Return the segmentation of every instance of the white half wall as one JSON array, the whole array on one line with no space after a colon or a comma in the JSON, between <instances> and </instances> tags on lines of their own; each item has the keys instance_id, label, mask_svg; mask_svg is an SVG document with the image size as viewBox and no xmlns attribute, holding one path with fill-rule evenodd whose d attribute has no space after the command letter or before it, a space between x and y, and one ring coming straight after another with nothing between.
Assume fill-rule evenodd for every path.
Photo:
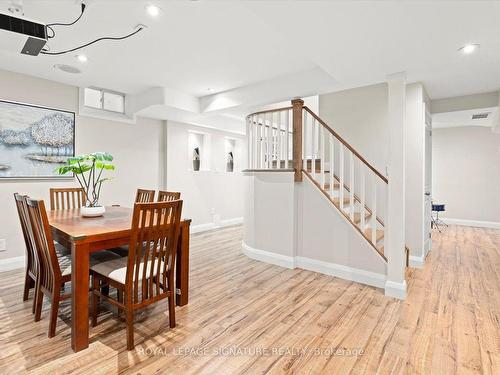
<instances>
[{"instance_id":1,"label":"white half wall","mask_svg":"<svg viewBox=\"0 0 500 375\"><path fill-rule=\"evenodd\" d=\"M245 172L246 191L245 195L244 238L244 251L248 255L259 260L258 255L263 255L262 251L268 252L268 262L293 268L293 259L295 255L294 244L295 191L294 172ZM250 251L253 249L262 250L260 252ZM272 262L271 257L277 260Z\"/></svg>"},{"instance_id":2,"label":"white half wall","mask_svg":"<svg viewBox=\"0 0 500 375\"><path fill-rule=\"evenodd\" d=\"M385 284L386 264L382 258L309 180L305 177L303 183L294 183L294 172L246 172L247 178L245 198L245 210L243 252L251 258L289 268L300 268L331 275L382 288Z\"/></svg>"},{"instance_id":3,"label":"white half wall","mask_svg":"<svg viewBox=\"0 0 500 375\"><path fill-rule=\"evenodd\" d=\"M433 129L433 190L432 194L435 203L441 203L446 204L446 212L440 214L440 216L447 218L449 223L474 226L496 227L500 226L500 134L494 133L490 128L478 127L454 127L456 128Z\"/></svg>"}]
</instances>

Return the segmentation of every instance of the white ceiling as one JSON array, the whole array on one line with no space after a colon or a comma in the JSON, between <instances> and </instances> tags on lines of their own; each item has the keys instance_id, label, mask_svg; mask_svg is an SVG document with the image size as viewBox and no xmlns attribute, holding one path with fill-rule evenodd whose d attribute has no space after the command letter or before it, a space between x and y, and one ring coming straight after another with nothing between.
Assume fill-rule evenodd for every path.
<instances>
[{"instance_id":1,"label":"white ceiling","mask_svg":"<svg viewBox=\"0 0 500 375\"><path fill-rule=\"evenodd\" d=\"M382 82L388 74L406 70L409 82L422 81L432 99L493 91L500 89L500 1L302 1L144 1L92 0L81 21L71 27L57 29L58 36L49 43L53 51L72 47L105 35L117 36L129 33L140 22L149 28L129 40L118 42L105 42L84 48L89 60L86 64L77 63L73 54L56 57L40 56L34 57L0 51L0 68L28 74L79 86L97 86L137 95L154 87L166 88L192 100L199 98L201 112L185 114L199 117L200 124L210 116L212 122L232 121L256 106L286 99ZM71 21L79 15L79 7L74 0L24 0L25 16L44 22ZM79 75L72 75L52 69L54 64L78 65L84 72ZM477 53L467 56L458 53L456 49L470 42L482 44ZM144 8L147 3L157 3L162 9L162 15L155 20L146 15ZM179 110L150 106L151 116L164 117ZM0 10L5 11L10 1L0 0ZM184 119L182 111L175 116L179 120ZM148 115L147 107L140 114Z\"/></svg>"}]
</instances>

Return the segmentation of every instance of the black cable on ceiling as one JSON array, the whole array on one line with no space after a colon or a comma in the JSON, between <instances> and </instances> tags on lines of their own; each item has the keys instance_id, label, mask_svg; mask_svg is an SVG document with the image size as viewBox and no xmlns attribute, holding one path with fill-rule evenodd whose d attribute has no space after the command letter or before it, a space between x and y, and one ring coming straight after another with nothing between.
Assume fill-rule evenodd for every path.
<instances>
[{"instance_id":1,"label":"black cable on ceiling","mask_svg":"<svg viewBox=\"0 0 500 375\"><path fill-rule=\"evenodd\" d=\"M46 55L59 55L75 51L86 47L96 43L100 41L107 40L121 40L126 39L138 33L144 29L144 27L140 27L140 28L129 34L122 37L102 37L85 44L74 48L62 51L56 52L51 52L42 50L40 53Z\"/></svg>"},{"instance_id":2,"label":"black cable on ceiling","mask_svg":"<svg viewBox=\"0 0 500 375\"><path fill-rule=\"evenodd\" d=\"M60 26L71 26L73 25L80 20L84 13L86 7L85 3L82 2L81 5L81 13L77 19L72 22L68 23L51 23L46 25L47 27Z\"/></svg>"}]
</instances>

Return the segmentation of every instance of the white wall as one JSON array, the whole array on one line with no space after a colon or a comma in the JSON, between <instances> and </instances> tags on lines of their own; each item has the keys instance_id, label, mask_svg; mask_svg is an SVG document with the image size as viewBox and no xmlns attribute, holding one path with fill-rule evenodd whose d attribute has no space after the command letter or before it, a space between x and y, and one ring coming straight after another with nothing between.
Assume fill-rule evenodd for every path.
<instances>
[{"instance_id":1,"label":"white wall","mask_svg":"<svg viewBox=\"0 0 500 375\"><path fill-rule=\"evenodd\" d=\"M388 142L389 138L388 127L388 103L387 86L385 83L321 95L319 99L319 117L323 120L350 144L378 170L385 175L388 162Z\"/></svg>"},{"instance_id":2,"label":"white wall","mask_svg":"<svg viewBox=\"0 0 500 375\"><path fill-rule=\"evenodd\" d=\"M371 164L385 176L389 159L388 104L388 96L387 85L383 83L319 96L319 116L362 155ZM424 191L425 141L425 122L423 116L423 103L426 98L425 90L420 83L407 85L406 107L406 157L405 166L406 170L405 179L405 215L407 224L405 229L406 245L411 249L411 255L421 256L424 244L423 239Z\"/></svg>"},{"instance_id":3,"label":"white wall","mask_svg":"<svg viewBox=\"0 0 500 375\"><path fill-rule=\"evenodd\" d=\"M420 258L424 256L424 240L425 232L424 228L425 198L425 121L424 102L425 94L422 84L413 84L407 86L406 110L406 126L405 145L406 149L405 168L405 220L406 224L405 237L405 244L409 247L412 256Z\"/></svg>"},{"instance_id":4,"label":"white wall","mask_svg":"<svg viewBox=\"0 0 500 375\"><path fill-rule=\"evenodd\" d=\"M183 217L192 219L193 230L208 229L218 226L241 222L243 215L243 193L244 189L243 176L241 172L246 162L246 150L243 136L208 128L198 127L193 125L168 121L167 126L167 189L173 191L181 191L184 202ZM209 160L202 161L203 170L193 172L192 157L192 152L189 148L188 141L190 133L204 136L204 150L201 150L201 157ZM226 145L224 141L228 138L235 141L234 159L234 172L226 172Z\"/></svg>"},{"instance_id":5,"label":"white wall","mask_svg":"<svg viewBox=\"0 0 500 375\"><path fill-rule=\"evenodd\" d=\"M113 204L132 205L137 187L157 189L159 185L160 155L161 157L160 143L163 121L138 118L136 125L83 117L76 115L76 153L84 153L96 151L106 151L114 155L117 168L112 175L114 179L103 187L101 202L106 205ZM77 112L78 104L78 88L20 74L0 70L0 99L5 100L22 102ZM0 253L0 259L23 256L25 249L13 196L14 191L48 201L50 187L76 186L76 181L70 180L61 181L55 180L36 181L0 180L0 239L7 239L7 251Z\"/></svg>"},{"instance_id":6,"label":"white wall","mask_svg":"<svg viewBox=\"0 0 500 375\"><path fill-rule=\"evenodd\" d=\"M301 228L297 250L297 256L345 266L385 275L386 263L382 258L354 228L308 178L304 178L303 183L299 184L301 203L298 227Z\"/></svg>"},{"instance_id":7,"label":"white wall","mask_svg":"<svg viewBox=\"0 0 500 375\"><path fill-rule=\"evenodd\" d=\"M466 225L468 220L470 225L494 223L500 228L500 134L493 133L490 128L480 127L456 127L443 129L433 129L433 175L432 180L433 190L432 194L434 202L446 204L446 212L441 216L457 220Z\"/></svg>"}]
</instances>

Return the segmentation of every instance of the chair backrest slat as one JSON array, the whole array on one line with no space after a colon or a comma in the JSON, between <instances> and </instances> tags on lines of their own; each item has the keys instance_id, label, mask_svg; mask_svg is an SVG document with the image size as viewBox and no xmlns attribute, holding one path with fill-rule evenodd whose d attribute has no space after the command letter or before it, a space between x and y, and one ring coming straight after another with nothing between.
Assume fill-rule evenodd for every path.
<instances>
[{"instance_id":1,"label":"chair backrest slat","mask_svg":"<svg viewBox=\"0 0 500 375\"><path fill-rule=\"evenodd\" d=\"M126 286L127 296L133 304L147 304L166 295L173 286L173 274L172 269L179 235L182 206L182 200L164 202L148 203L136 203L134 207L126 280Z\"/></svg>"},{"instance_id":2,"label":"chair backrest slat","mask_svg":"<svg viewBox=\"0 0 500 375\"><path fill-rule=\"evenodd\" d=\"M181 195L181 193L179 192L159 191L158 198L157 202L170 201L175 200L179 200Z\"/></svg>"},{"instance_id":3,"label":"chair backrest slat","mask_svg":"<svg viewBox=\"0 0 500 375\"><path fill-rule=\"evenodd\" d=\"M155 190L154 190L137 189L135 201L137 203L144 203L153 202L155 194Z\"/></svg>"},{"instance_id":4,"label":"chair backrest slat","mask_svg":"<svg viewBox=\"0 0 500 375\"><path fill-rule=\"evenodd\" d=\"M16 192L14 196L19 217L24 240L26 248L26 256L27 268L31 275L36 276L38 273L38 258L35 252L34 240L31 228L30 220L29 220L26 202L27 196L22 196Z\"/></svg>"},{"instance_id":5,"label":"chair backrest slat","mask_svg":"<svg viewBox=\"0 0 500 375\"><path fill-rule=\"evenodd\" d=\"M32 230L34 242L40 263L40 285L49 291L52 291L53 286L60 282L61 276L60 268L57 257L45 207L44 200L39 200L27 199L26 201L28 214Z\"/></svg>"},{"instance_id":6,"label":"chair backrest slat","mask_svg":"<svg viewBox=\"0 0 500 375\"><path fill-rule=\"evenodd\" d=\"M86 199L84 190L81 188L50 188L50 210L59 210L80 208L85 205L85 201Z\"/></svg>"}]
</instances>

